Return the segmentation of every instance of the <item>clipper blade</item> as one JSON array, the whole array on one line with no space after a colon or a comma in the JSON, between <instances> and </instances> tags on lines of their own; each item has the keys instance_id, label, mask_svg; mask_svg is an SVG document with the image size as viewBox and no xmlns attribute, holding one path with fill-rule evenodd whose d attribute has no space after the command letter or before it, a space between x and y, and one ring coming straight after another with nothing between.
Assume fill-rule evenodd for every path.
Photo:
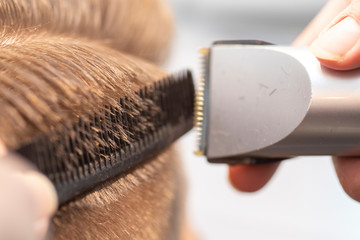
<instances>
[{"instance_id":1,"label":"clipper blade","mask_svg":"<svg viewBox=\"0 0 360 240\"><path fill-rule=\"evenodd\" d=\"M197 131L196 136L197 148L194 153L199 156L205 155L206 137L205 138L206 128L206 114L207 108L206 110L207 94L208 84L207 80L208 62L210 51L211 50L207 48L203 48L198 51L201 55L200 60L201 69L200 76L200 82L198 87L198 91L196 92L195 111L194 115L195 117L195 127Z\"/></svg>"}]
</instances>

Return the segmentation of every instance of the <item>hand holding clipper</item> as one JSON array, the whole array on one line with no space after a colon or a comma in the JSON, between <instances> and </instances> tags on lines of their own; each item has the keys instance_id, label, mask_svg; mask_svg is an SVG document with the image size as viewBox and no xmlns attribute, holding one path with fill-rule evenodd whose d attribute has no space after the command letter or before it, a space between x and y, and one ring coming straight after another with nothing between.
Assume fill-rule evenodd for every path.
<instances>
[{"instance_id":1,"label":"hand holding clipper","mask_svg":"<svg viewBox=\"0 0 360 240\"><path fill-rule=\"evenodd\" d=\"M359 43L360 37L360 15L359 0L345 1L338 0L328 1L328 2L315 18L297 38L293 44L297 46L304 46L311 45L310 50L323 66L338 70L352 70L360 67L360 47ZM274 173L280 162L275 163L260 165L242 165L230 166L229 171L229 178L233 186L242 191L251 192L259 189L264 186ZM341 184L347 194L355 200L360 201L360 180L359 182L360 158L360 154L353 157L334 157L333 161L335 169Z\"/></svg>"}]
</instances>

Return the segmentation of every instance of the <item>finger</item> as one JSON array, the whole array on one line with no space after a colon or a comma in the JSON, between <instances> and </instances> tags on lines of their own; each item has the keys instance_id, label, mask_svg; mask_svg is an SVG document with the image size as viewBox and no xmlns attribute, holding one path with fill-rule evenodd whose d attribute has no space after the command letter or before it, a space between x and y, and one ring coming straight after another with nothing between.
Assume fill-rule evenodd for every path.
<instances>
[{"instance_id":1,"label":"finger","mask_svg":"<svg viewBox=\"0 0 360 240\"><path fill-rule=\"evenodd\" d=\"M256 191L260 189L268 182L275 172L280 163L274 163L272 164L261 165L251 166L244 166L238 165L229 167L229 179L232 185L237 189L241 191L248 192L252 192ZM320 12L301 34L298 37L294 42L293 45L309 45L318 35L321 30L337 15L349 5L350 1L346 0L333 0L328 2L325 6Z\"/></svg>"},{"instance_id":2,"label":"finger","mask_svg":"<svg viewBox=\"0 0 360 240\"><path fill-rule=\"evenodd\" d=\"M0 209L0 239L43 239L47 231L48 225L50 218L57 208L57 199L54 187L46 177L38 172L31 166L18 156L8 152L0 141L0 191L2 198Z\"/></svg>"},{"instance_id":3,"label":"finger","mask_svg":"<svg viewBox=\"0 0 360 240\"><path fill-rule=\"evenodd\" d=\"M293 43L293 45L298 46L307 46L311 44L318 36L321 31L341 12L350 4L350 0L332 0L327 2L327 3L317 15L303 31L296 39Z\"/></svg>"},{"instance_id":4,"label":"finger","mask_svg":"<svg viewBox=\"0 0 360 240\"><path fill-rule=\"evenodd\" d=\"M357 201L360 201L360 158L338 158L334 157L333 161L334 163L335 169L340 182L345 192L352 198Z\"/></svg>"},{"instance_id":5,"label":"finger","mask_svg":"<svg viewBox=\"0 0 360 240\"><path fill-rule=\"evenodd\" d=\"M311 45L311 50L323 65L338 70L348 70L358 68L360 67L360 0L354 0L347 8L336 17L333 21L319 36Z\"/></svg>"},{"instance_id":6,"label":"finger","mask_svg":"<svg viewBox=\"0 0 360 240\"><path fill-rule=\"evenodd\" d=\"M237 165L229 166L229 179L231 183L234 188L240 191L247 192L252 192L256 191L260 189L268 182L275 172L278 167L280 163L276 162L278 163L274 163L255 165Z\"/></svg>"}]
</instances>

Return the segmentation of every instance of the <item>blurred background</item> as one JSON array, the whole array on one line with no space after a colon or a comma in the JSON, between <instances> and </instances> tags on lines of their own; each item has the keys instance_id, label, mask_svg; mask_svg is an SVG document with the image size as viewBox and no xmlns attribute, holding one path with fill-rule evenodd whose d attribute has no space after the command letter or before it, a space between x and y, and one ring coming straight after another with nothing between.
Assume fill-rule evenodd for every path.
<instances>
[{"instance_id":1,"label":"blurred background","mask_svg":"<svg viewBox=\"0 0 360 240\"><path fill-rule=\"evenodd\" d=\"M251 194L241 193L233 190L227 180L227 169L225 165L215 165L207 163L205 158L194 156L192 152L194 148L194 131L180 140L182 155L188 180L188 215L191 224L201 239L209 240L234 239L258 240L263 239L291 240L302 239L337 239L360 239L360 204L350 199L343 191L336 177L330 157L308 157L284 162L274 177L264 189L257 193ZM215 40L246 39L257 39L279 44L290 44L327 1L323 0L306 0L298 1L276 0L269 1L259 0L170 0L176 15L177 23L176 35L171 58L167 66L167 70L174 71L189 67L198 77L199 67L199 59L198 48L207 47Z\"/></svg>"}]
</instances>

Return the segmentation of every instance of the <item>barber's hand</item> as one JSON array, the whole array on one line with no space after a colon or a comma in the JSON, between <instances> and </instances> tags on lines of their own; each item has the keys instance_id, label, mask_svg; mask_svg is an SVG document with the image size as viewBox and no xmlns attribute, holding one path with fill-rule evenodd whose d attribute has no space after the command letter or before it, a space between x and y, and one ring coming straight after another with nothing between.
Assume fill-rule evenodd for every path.
<instances>
[{"instance_id":1,"label":"barber's hand","mask_svg":"<svg viewBox=\"0 0 360 240\"><path fill-rule=\"evenodd\" d=\"M294 41L294 45L309 45L312 52L317 57L321 64L330 68L338 70L348 70L355 69L360 67L360 0L330 0L327 4L314 19L299 37ZM249 192L257 191L267 183L278 167L279 163L271 163L271 164L251 166L244 166L238 165L229 167L229 179L233 186L240 191ZM334 158L334 164L339 180L347 194L355 200L360 201L360 152L359 157L349 158Z\"/></svg>"},{"instance_id":2,"label":"barber's hand","mask_svg":"<svg viewBox=\"0 0 360 240\"><path fill-rule=\"evenodd\" d=\"M49 223L51 217L57 209L57 196L54 188L48 179L44 176L36 171L22 159L14 154L8 153L0 141L0 231L0 239L23 240L40 240L44 239L46 234Z\"/></svg>"}]
</instances>

